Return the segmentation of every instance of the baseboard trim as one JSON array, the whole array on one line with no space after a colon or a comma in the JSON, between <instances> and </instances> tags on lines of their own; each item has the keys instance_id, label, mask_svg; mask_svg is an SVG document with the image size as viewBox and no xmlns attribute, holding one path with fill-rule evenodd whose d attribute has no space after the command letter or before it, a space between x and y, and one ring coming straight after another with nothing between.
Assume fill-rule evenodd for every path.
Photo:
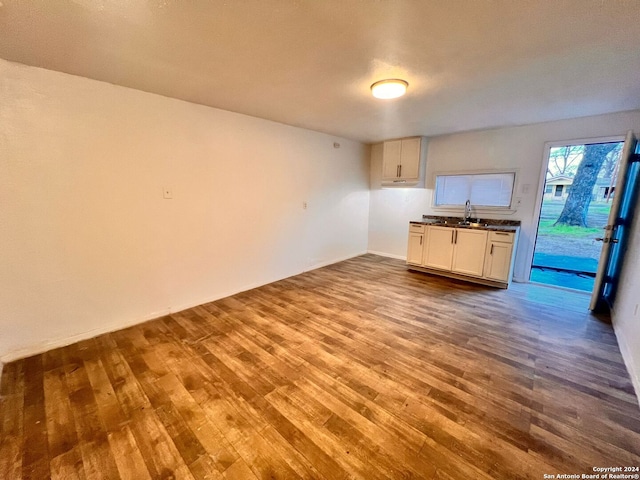
<instances>
[{"instance_id":1,"label":"baseboard trim","mask_svg":"<svg viewBox=\"0 0 640 480\"><path fill-rule=\"evenodd\" d=\"M231 290L206 298L171 307L164 310L154 312L132 320L122 321L69 336L51 339L32 345L10 351L0 356L0 375L2 365L7 363L43 353L58 348L63 347L108 333L114 332L171 314L211 302L266 285L310 271L363 255L367 251L362 251L358 253L319 263L307 268L303 271L268 281L264 283L247 284L236 290Z\"/></svg>"},{"instance_id":2,"label":"baseboard trim","mask_svg":"<svg viewBox=\"0 0 640 480\"><path fill-rule=\"evenodd\" d=\"M341 257L337 259L322 262L314 264L306 269L302 273L331 265L337 263L351 259L368 253L367 251L361 251L361 252L351 255Z\"/></svg>"},{"instance_id":3,"label":"baseboard trim","mask_svg":"<svg viewBox=\"0 0 640 480\"><path fill-rule=\"evenodd\" d=\"M177 312L182 309L179 308L152 313L148 315L131 320L120 322L99 328L93 329L73 335L46 340L33 345L16 349L6 353L0 357L1 362L8 363L52 350L58 348L63 347L107 333L118 331L147 321L161 317L168 314Z\"/></svg>"},{"instance_id":4,"label":"baseboard trim","mask_svg":"<svg viewBox=\"0 0 640 480\"><path fill-rule=\"evenodd\" d=\"M406 256L399 255L383 252L371 250L368 250L367 253L385 257L401 260L406 261Z\"/></svg>"}]
</instances>

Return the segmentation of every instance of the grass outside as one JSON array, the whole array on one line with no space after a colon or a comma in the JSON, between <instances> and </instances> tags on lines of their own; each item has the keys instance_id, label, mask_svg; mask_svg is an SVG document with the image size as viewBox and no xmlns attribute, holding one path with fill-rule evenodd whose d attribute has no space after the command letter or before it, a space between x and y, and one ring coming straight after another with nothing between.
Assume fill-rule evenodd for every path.
<instances>
[{"instance_id":1,"label":"grass outside","mask_svg":"<svg viewBox=\"0 0 640 480\"><path fill-rule=\"evenodd\" d=\"M564 202L545 201L542 206L538 236L559 237L565 240L583 238L581 239L592 238L602 233L602 228L606 225L609 213L611 207L611 203L592 203L589 208L587 218L588 227L570 226L562 225L554 226L561 213L564 206Z\"/></svg>"},{"instance_id":2,"label":"grass outside","mask_svg":"<svg viewBox=\"0 0 640 480\"><path fill-rule=\"evenodd\" d=\"M544 201L541 212L539 228L535 248L534 264L540 266L562 265L563 268L579 271L595 271L602 247L602 243L594 239L603 235L603 227L606 225L611 204L601 203L591 203L587 218L588 227L562 226L554 226L561 213L565 202L549 201Z\"/></svg>"},{"instance_id":3,"label":"grass outside","mask_svg":"<svg viewBox=\"0 0 640 480\"><path fill-rule=\"evenodd\" d=\"M555 220L541 220L539 226L538 235L552 236L561 237L565 239L576 238L590 238L599 234L603 230L600 228L588 228L562 225L554 226Z\"/></svg>"}]
</instances>

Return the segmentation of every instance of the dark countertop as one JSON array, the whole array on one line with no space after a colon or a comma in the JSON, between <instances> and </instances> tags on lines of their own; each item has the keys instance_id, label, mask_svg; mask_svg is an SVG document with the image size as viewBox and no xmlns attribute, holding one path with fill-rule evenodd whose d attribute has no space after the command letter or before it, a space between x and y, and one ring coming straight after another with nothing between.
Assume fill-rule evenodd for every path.
<instances>
[{"instance_id":1,"label":"dark countertop","mask_svg":"<svg viewBox=\"0 0 640 480\"><path fill-rule=\"evenodd\" d=\"M428 215L423 215L423 218L419 220L410 221L411 224L418 224L438 226L453 228L463 228L495 231L516 232L520 227L520 221L496 219L470 219L475 223L479 223L479 225L460 225L459 222L463 221L463 217L444 217Z\"/></svg>"}]
</instances>

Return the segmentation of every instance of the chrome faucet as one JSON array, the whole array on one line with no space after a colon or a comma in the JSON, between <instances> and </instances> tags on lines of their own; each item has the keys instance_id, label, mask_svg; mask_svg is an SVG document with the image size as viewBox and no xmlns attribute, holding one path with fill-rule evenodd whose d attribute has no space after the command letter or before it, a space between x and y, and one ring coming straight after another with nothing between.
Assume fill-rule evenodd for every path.
<instances>
[{"instance_id":1,"label":"chrome faucet","mask_svg":"<svg viewBox=\"0 0 640 480\"><path fill-rule=\"evenodd\" d=\"M471 207L470 200L465 201L464 220L466 222L470 221L471 215Z\"/></svg>"}]
</instances>

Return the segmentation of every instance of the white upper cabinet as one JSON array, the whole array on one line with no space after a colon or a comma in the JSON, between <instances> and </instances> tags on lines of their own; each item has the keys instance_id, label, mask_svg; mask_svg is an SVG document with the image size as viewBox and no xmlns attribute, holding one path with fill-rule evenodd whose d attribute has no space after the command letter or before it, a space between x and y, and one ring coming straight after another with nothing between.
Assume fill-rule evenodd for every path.
<instances>
[{"instance_id":1,"label":"white upper cabinet","mask_svg":"<svg viewBox=\"0 0 640 480\"><path fill-rule=\"evenodd\" d=\"M426 161L425 150L426 141L421 137L411 137L402 139L386 141L383 144L383 157L382 180L384 186L424 187L425 165Z\"/></svg>"},{"instance_id":2,"label":"white upper cabinet","mask_svg":"<svg viewBox=\"0 0 640 480\"><path fill-rule=\"evenodd\" d=\"M403 139L400 158L400 177L407 180L413 180L417 181L419 179L421 158L421 137L411 138Z\"/></svg>"},{"instance_id":3,"label":"white upper cabinet","mask_svg":"<svg viewBox=\"0 0 640 480\"><path fill-rule=\"evenodd\" d=\"M402 144L402 140L396 140L392 141L386 141L383 145L383 180L395 180L399 178L399 174L401 158Z\"/></svg>"}]
</instances>

